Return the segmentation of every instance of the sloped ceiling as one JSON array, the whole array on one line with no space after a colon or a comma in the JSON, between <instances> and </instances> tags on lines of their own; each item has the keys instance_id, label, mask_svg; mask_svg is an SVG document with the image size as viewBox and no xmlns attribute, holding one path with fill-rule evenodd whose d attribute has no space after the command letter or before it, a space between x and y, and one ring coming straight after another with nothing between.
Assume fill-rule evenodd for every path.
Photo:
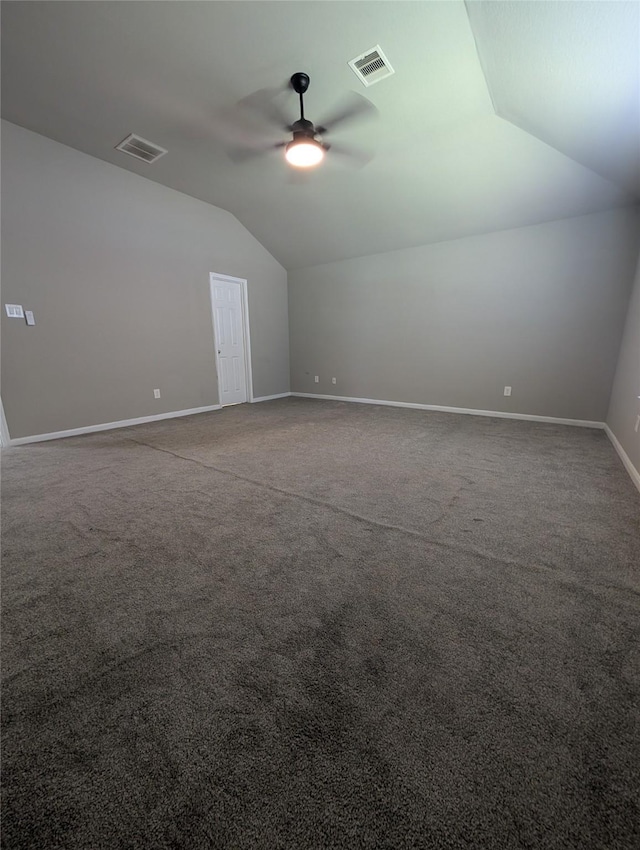
<instances>
[{"instance_id":1,"label":"sloped ceiling","mask_svg":"<svg viewBox=\"0 0 640 850\"><path fill-rule=\"evenodd\" d=\"M498 114L614 183L640 194L640 4L636 2L523 2L513 3L469 2L468 11L495 108Z\"/></svg>"},{"instance_id":2,"label":"sloped ceiling","mask_svg":"<svg viewBox=\"0 0 640 850\"><path fill-rule=\"evenodd\" d=\"M287 269L593 212L637 202L640 189L639 4L623 2L331 2L112 2L4 2L2 9L2 115L6 119L234 213ZM240 164L229 157L228 118L238 102L264 89L278 89L299 69L312 76L305 109L318 122L350 91L366 96L379 110L378 121L336 129L335 141L370 150L375 158L360 170L333 153L303 182L291 182L291 172L279 150ZM379 42L395 69L396 74L366 90L346 62ZM170 150L151 167L112 149L132 131ZM276 142L285 136L257 121L245 130L258 142ZM296 96L284 90L273 99L295 120Z\"/></svg>"}]
</instances>

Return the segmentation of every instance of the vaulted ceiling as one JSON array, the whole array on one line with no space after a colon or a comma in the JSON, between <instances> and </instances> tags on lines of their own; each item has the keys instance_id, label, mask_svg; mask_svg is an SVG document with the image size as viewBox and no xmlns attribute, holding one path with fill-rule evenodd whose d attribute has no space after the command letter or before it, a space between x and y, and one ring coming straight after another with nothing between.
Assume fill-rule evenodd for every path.
<instances>
[{"instance_id":1,"label":"vaulted ceiling","mask_svg":"<svg viewBox=\"0 0 640 850\"><path fill-rule=\"evenodd\" d=\"M94 156L233 212L287 269L509 228L637 203L640 195L640 4L636 2L4 2L2 5L2 117ZM366 167L353 168L345 158L330 151L324 163L301 182L291 180L291 170L278 150L240 162L229 156L230 130L239 131L237 104L261 91L261 102L271 102L296 117L296 95L281 88L295 70L312 76L305 111L316 122L352 91L368 98L378 109L378 120L337 127L334 140L368 150L374 155ZM395 70L394 75L366 89L346 63L379 43ZM127 133L135 132L170 151L148 166L113 149ZM270 143L287 137L259 119L242 125L243 140ZM264 101L264 89L275 93L272 101Z\"/></svg>"}]
</instances>

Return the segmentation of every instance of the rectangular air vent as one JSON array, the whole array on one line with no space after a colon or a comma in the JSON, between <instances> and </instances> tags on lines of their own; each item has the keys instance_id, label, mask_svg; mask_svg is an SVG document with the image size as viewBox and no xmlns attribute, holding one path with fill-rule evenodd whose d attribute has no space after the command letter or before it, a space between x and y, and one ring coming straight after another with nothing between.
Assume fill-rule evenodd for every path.
<instances>
[{"instance_id":1,"label":"rectangular air vent","mask_svg":"<svg viewBox=\"0 0 640 850\"><path fill-rule=\"evenodd\" d=\"M121 142L117 145L115 149L121 151L147 163L153 163L168 151L153 143L134 134L130 134Z\"/></svg>"},{"instance_id":2,"label":"rectangular air vent","mask_svg":"<svg viewBox=\"0 0 640 850\"><path fill-rule=\"evenodd\" d=\"M361 55L352 60L348 63L354 72L365 86L370 86L395 73L379 45L378 44Z\"/></svg>"}]
</instances>

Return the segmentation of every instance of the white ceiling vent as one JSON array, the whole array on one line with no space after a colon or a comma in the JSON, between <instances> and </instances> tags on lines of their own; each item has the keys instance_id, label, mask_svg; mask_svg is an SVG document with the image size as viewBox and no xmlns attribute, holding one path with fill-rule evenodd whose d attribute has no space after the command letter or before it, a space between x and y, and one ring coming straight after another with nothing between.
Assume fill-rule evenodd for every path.
<instances>
[{"instance_id":1,"label":"white ceiling vent","mask_svg":"<svg viewBox=\"0 0 640 850\"><path fill-rule=\"evenodd\" d=\"M393 69L379 45L377 45L364 53L347 63L365 86L370 86L395 73Z\"/></svg>"},{"instance_id":2,"label":"white ceiling vent","mask_svg":"<svg viewBox=\"0 0 640 850\"><path fill-rule=\"evenodd\" d=\"M130 134L121 142L117 145L115 149L128 154L147 163L153 163L168 151L153 143L134 134Z\"/></svg>"}]
</instances>

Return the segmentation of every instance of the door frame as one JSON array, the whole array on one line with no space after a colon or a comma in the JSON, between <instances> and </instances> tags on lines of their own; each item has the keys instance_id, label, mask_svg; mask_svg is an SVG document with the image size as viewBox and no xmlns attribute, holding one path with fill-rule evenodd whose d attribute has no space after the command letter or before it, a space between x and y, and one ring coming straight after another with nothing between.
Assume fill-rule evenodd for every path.
<instances>
[{"instance_id":1,"label":"door frame","mask_svg":"<svg viewBox=\"0 0 640 850\"><path fill-rule=\"evenodd\" d=\"M236 283L240 285L244 357L245 365L245 383L247 391L247 403L254 403L251 358L250 327L249 322L248 299L247 280L214 272L210 272L209 277L209 290L211 310L214 352L218 395L218 403L222 406L221 392L219 376L220 372L218 356L218 346L216 337L214 307L213 286L215 281Z\"/></svg>"},{"instance_id":2,"label":"door frame","mask_svg":"<svg viewBox=\"0 0 640 850\"><path fill-rule=\"evenodd\" d=\"M1 396L0 398L0 446L5 447L9 446L11 441L7 423L5 416Z\"/></svg>"}]
</instances>

